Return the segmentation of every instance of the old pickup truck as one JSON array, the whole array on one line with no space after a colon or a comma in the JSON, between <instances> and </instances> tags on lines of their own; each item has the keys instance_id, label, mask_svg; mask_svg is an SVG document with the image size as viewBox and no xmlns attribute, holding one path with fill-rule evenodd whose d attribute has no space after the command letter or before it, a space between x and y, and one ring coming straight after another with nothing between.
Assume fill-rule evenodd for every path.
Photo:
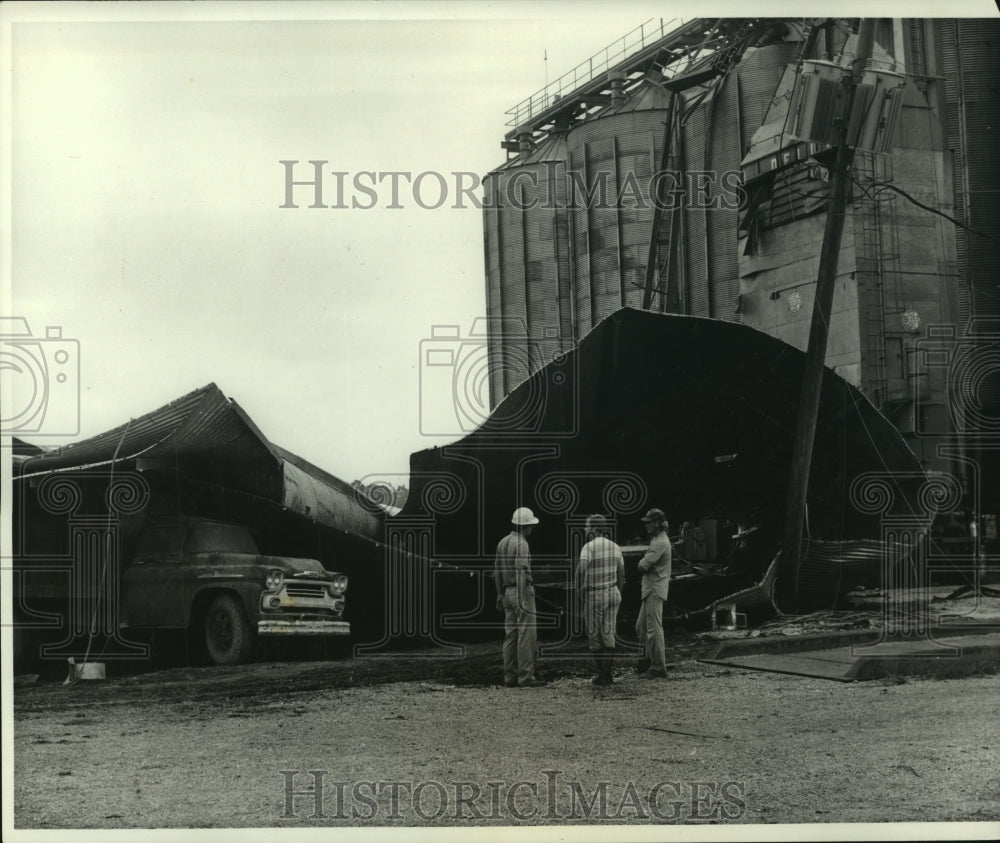
<instances>
[{"instance_id":1,"label":"old pickup truck","mask_svg":"<svg viewBox=\"0 0 1000 843\"><path fill-rule=\"evenodd\" d=\"M183 517L151 522L142 532L135 552L123 567L121 582L121 626L126 629L188 630L202 638L211 662L222 665L239 664L250 659L260 638L286 636L348 636L351 625L343 619L347 576L325 570L318 560L262 555L249 531L242 526L201 518Z\"/></svg>"}]
</instances>

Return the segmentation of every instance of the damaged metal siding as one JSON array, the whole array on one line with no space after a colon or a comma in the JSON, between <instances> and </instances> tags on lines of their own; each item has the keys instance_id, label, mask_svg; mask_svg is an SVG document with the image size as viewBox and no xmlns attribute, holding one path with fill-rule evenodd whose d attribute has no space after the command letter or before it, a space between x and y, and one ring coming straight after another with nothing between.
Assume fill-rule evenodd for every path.
<instances>
[{"instance_id":1,"label":"damaged metal siding","mask_svg":"<svg viewBox=\"0 0 1000 843\"><path fill-rule=\"evenodd\" d=\"M361 507L353 494L347 494L312 476L287 460L282 460L283 484L282 505L321 524L373 539L381 539L381 519L372 512Z\"/></svg>"}]
</instances>

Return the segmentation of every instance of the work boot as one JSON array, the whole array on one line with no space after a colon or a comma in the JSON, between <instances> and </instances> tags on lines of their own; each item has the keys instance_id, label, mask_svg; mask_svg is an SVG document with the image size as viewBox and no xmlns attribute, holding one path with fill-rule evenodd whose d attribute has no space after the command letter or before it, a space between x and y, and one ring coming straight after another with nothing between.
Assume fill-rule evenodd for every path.
<instances>
[{"instance_id":1,"label":"work boot","mask_svg":"<svg viewBox=\"0 0 1000 843\"><path fill-rule=\"evenodd\" d=\"M593 685L604 686L612 684L611 669L611 651L607 648L603 648L595 658L597 664L598 674L592 681Z\"/></svg>"},{"instance_id":2,"label":"work boot","mask_svg":"<svg viewBox=\"0 0 1000 843\"><path fill-rule=\"evenodd\" d=\"M602 669L601 650L590 650L591 660L591 668L594 673L594 675L591 680L592 684L600 684L601 673Z\"/></svg>"},{"instance_id":3,"label":"work boot","mask_svg":"<svg viewBox=\"0 0 1000 843\"><path fill-rule=\"evenodd\" d=\"M651 659L644 657L638 663L636 667L636 672L642 674L649 670L651 666Z\"/></svg>"},{"instance_id":4,"label":"work boot","mask_svg":"<svg viewBox=\"0 0 1000 843\"><path fill-rule=\"evenodd\" d=\"M605 648L605 670L606 684L613 684L613 670L615 658L615 648Z\"/></svg>"}]
</instances>

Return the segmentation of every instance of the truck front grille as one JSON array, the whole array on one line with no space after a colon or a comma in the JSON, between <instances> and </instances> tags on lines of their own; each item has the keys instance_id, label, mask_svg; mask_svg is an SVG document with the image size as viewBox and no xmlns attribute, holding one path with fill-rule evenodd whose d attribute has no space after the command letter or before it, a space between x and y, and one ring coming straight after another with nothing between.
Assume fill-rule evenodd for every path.
<instances>
[{"instance_id":1,"label":"truck front grille","mask_svg":"<svg viewBox=\"0 0 1000 843\"><path fill-rule=\"evenodd\" d=\"M324 586L320 584L294 583L290 583L286 582L285 591L289 597L298 598L315 598L320 599L327 596L327 592Z\"/></svg>"}]
</instances>

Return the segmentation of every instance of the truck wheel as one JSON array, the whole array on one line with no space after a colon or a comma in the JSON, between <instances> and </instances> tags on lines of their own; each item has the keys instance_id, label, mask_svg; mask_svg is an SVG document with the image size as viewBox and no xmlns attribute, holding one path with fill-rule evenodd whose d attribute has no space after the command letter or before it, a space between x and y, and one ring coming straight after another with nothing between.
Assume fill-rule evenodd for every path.
<instances>
[{"instance_id":1,"label":"truck wheel","mask_svg":"<svg viewBox=\"0 0 1000 843\"><path fill-rule=\"evenodd\" d=\"M233 595L222 595L212 600L205 617L205 643L212 662L218 665L229 665L240 664L248 661L253 651L254 635L242 606Z\"/></svg>"}]
</instances>

